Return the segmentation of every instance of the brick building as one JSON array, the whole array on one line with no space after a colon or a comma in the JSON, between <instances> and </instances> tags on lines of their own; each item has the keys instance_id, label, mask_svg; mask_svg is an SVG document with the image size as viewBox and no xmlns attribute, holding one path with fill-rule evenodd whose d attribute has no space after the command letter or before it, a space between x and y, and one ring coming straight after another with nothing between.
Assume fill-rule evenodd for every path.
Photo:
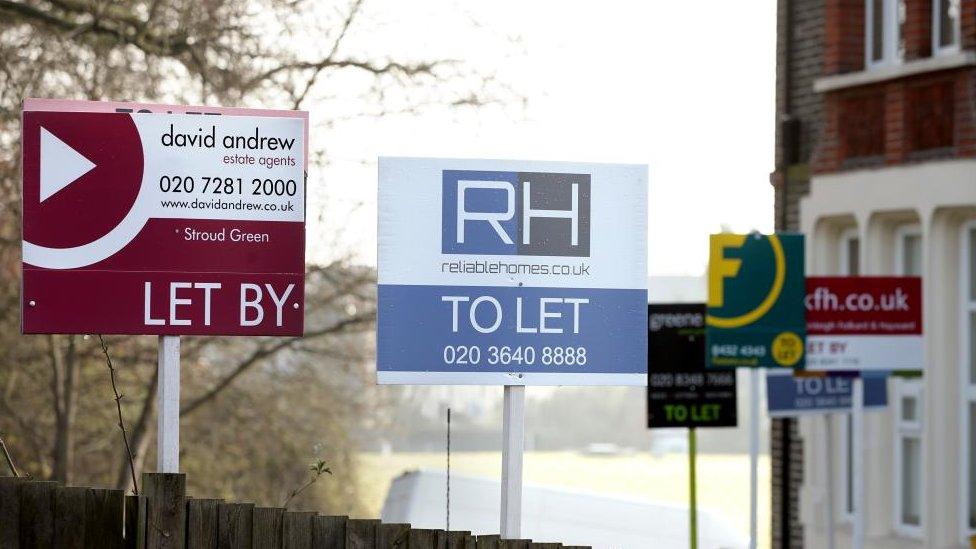
<instances>
[{"instance_id":1,"label":"brick building","mask_svg":"<svg viewBox=\"0 0 976 549\"><path fill-rule=\"evenodd\" d=\"M923 379L889 379L889 408L865 415L865 531L867 547L968 548L968 538L976 533L976 0L778 0L776 133L775 170L770 176L776 192L776 228L807 234L807 274L923 275L926 372ZM775 421L772 430L773 472L773 547L825 547L829 508L838 526L838 547L847 546L851 537L850 416L839 415Z\"/></svg>"}]
</instances>

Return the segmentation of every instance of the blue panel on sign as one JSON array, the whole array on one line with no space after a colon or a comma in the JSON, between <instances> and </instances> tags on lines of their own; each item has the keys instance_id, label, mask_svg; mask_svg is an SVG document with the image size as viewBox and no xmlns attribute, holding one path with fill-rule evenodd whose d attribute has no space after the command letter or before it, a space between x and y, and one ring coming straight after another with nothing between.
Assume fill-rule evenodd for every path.
<instances>
[{"instance_id":1,"label":"blue panel on sign","mask_svg":"<svg viewBox=\"0 0 976 549\"><path fill-rule=\"evenodd\" d=\"M851 407L853 378L848 376L797 376L769 373L766 378L768 411L771 417L785 417L815 413L849 412ZM870 408L883 407L887 405L887 378L882 376L863 376L865 407Z\"/></svg>"},{"instance_id":2,"label":"blue panel on sign","mask_svg":"<svg viewBox=\"0 0 976 549\"><path fill-rule=\"evenodd\" d=\"M592 374L646 374L647 327L646 314L646 291L641 289L604 289L455 286L389 285L380 284L377 346L378 363L383 371L410 371L456 373L501 372Z\"/></svg>"},{"instance_id":3,"label":"blue panel on sign","mask_svg":"<svg viewBox=\"0 0 976 549\"><path fill-rule=\"evenodd\" d=\"M516 212L518 174L514 172L490 171L444 170L442 178L443 191L442 206L442 253L463 254L515 255L517 251L518 226Z\"/></svg>"}]
</instances>

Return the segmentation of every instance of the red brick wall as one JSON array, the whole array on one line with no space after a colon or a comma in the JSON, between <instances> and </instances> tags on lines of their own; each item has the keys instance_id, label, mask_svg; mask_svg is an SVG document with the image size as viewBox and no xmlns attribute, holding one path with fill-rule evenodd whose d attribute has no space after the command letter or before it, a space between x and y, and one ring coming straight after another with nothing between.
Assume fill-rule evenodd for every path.
<instances>
[{"instance_id":1,"label":"red brick wall","mask_svg":"<svg viewBox=\"0 0 976 549\"><path fill-rule=\"evenodd\" d=\"M886 164L896 164L904 161L908 149L906 141L906 130L905 125L907 112L914 108L910 105L906 105L906 96L903 82L895 81L883 85L884 123L884 156Z\"/></svg>"},{"instance_id":2,"label":"red brick wall","mask_svg":"<svg viewBox=\"0 0 976 549\"><path fill-rule=\"evenodd\" d=\"M884 90L877 87L868 87L846 95L840 101L840 121L843 125L841 133L841 154L843 158L868 158L884 156L886 149L886 106Z\"/></svg>"},{"instance_id":3,"label":"red brick wall","mask_svg":"<svg viewBox=\"0 0 976 549\"><path fill-rule=\"evenodd\" d=\"M907 87L905 96L910 106L906 113L905 124L906 130L904 144L909 151L916 151L952 148L955 143L955 107L956 77L932 81L924 81Z\"/></svg>"},{"instance_id":4,"label":"red brick wall","mask_svg":"<svg viewBox=\"0 0 976 549\"><path fill-rule=\"evenodd\" d=\"M864 44L865 6L864 0L826 0L824 14L825 18L824 55L824 75L830 75L858 71L864 68L865 48Z\"/></svg>"},{"instance_id":5,"label":"red brick wall","mask_svg":"<svg viewBox=\"0 0 976 549\"><path fill-rule=\"evenodd\" d=\"M873 166L892 165L937 157L976 156L976 123L973 103L976 98L976 69L960 69L921 75L824 94L824 129L813 160L813 172L820 173Z\"/></svg>"},{"instance_id":6,"label":"red brick wall","mask_svg":"<svg viewBox=\"0 0 976 549\"><path fill-rule=\"evenodd\" d=\"M905 60L912 60L930 56L932 49L932 23L933 13L932 0L906 0L906 16L903 29L905 44Z\"/></svg>"},{"instance_id":7,"label":"red brick wall","mask_svg":"<svg viewBox=\"0 0 976 549\"><path fill-rule=\"evenodd\" d=\"M976 157L976 114L976 108L973 107L976 100L976 70L970 70L961 74L955 81L955 111L954 115L956 136L955 141L955 152L957 156L966 157Z\"/></svg>"},{"instance_id":8,"label":"red brick wall","mask_svg":"<svg viewBox=\"0 0 976 549\"><path fill-rule=\"evenodd\" d=\"M960 0L962 15L960 24L961 30L961 44L964 49L971 49L976 48L976 0Z\"/></svg>"}]
</instances>

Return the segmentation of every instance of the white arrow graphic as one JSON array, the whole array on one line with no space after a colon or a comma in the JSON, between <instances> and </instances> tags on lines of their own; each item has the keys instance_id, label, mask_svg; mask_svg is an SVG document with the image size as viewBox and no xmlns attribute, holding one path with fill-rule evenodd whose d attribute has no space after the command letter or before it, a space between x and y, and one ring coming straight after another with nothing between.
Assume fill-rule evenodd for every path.
<instances>
[{"instance_id":1,"label":"white arrow graphic","mask_svg":"<svg viewBox=\"0 0 976 549\"><path fill-rule=\"evenodd\" d=\"M41 126L40 131L41 144L40 151L40 202L44 201L64 188L94 168L96 165L46 129Z\"/></svg>"}]
</instances>

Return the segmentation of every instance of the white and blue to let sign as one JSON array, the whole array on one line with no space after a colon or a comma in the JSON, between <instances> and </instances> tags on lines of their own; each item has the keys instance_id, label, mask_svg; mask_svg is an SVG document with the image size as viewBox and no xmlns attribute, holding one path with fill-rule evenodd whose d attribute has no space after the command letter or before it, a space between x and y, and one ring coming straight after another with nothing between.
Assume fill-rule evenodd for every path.
<instances>
[{"instance_id":1,"label":"white and blue to let sign","mask_svg":"<svg viewBox=\"0 0 976 549\"><path fill-rule=\"evenodd\" d=\"M770 417L791 417L803 415L842 412L850 412L852 404L852 395L853 377L845 376L795 376L789 372L769 371L766 378L768 413ZM884 408L887 404L887 377L883 375L863 375L865 408Z\"/></svg>"},{"instance_id":2,"label":"white and blue to let sign","mask_svg":"<svg viewBox=\"0 0 976 549\"><path fill-rule=\"evenodd\" d=\"M379 159L377 372L379 383L408 384L581 385L646 385L647 359L647 166L520 161L383 158Z\"/></svg>"}]
</instances>

